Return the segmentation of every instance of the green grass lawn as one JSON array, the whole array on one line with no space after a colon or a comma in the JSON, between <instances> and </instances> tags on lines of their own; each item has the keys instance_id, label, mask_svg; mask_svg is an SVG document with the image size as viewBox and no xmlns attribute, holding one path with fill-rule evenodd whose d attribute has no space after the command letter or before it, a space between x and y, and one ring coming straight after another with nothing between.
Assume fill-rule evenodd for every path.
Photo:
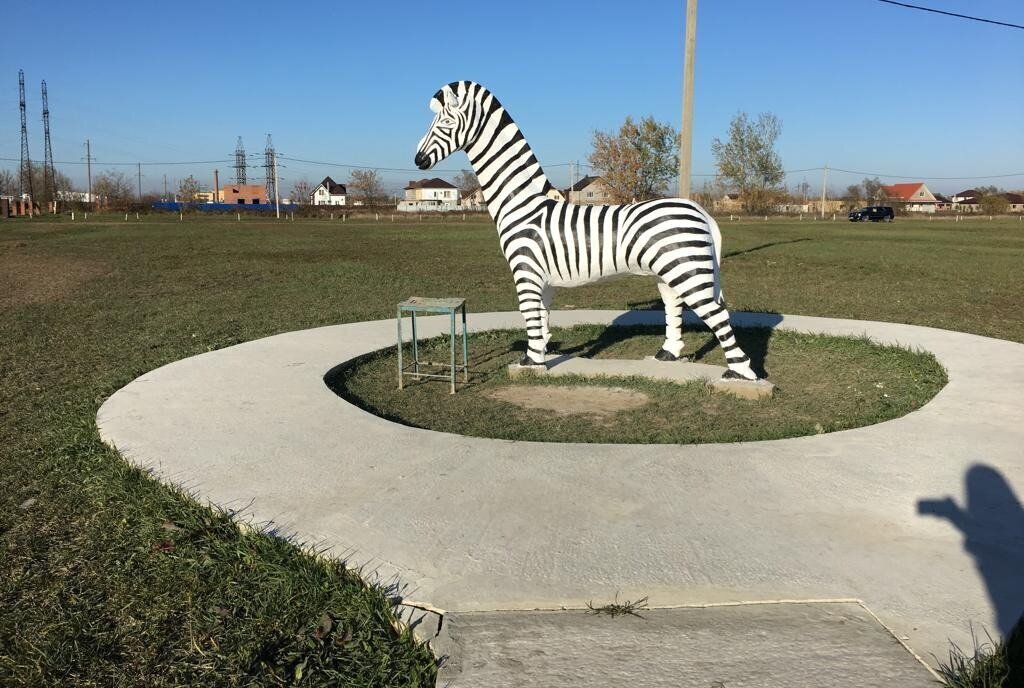
<instances>
[{"instance_id":1,"label":"green grass lawn","mask_svg":"<svg viewBox=\"0 0 1024 688\"><path fill-rule=\"evenodd\" d=\"M709 391L702 381L683 385L640 378L607 378L600 380L530 376L510 381L506 366L520 359L526 347L523 331L491 331L470 336L470 380L454 395L447 395L446 380L410 380L403 391L396 387L397 353L395 346L343 369L328 383L338 394L375 414L413 426L474 436L529 441L678 444L767 440L829 432L862 426L902 416L926 403L945 385L946 375L932 354L874 344L867 339L805 334L761 328L736 328L736 337L759 370L764 364L777 388L773 397L754 401ZM607 327L590 325L552 329L551 353L588 357L638 360L657 351L664 340L664 327ZM524 385L556 387L567 385L615 386L644 394L650 401L638 407L607 414L560 414L536 408L524 408L493 396L506 391L526 393ZM686 350L703 362L724 367L724 356L708 331L685 331ZM448 337L422 341L420 353L424 360L444 361L448 355Z\"/></svg>"},{"instance_id":2,"label":"green grass lawn","mask_svg":"<svg viewBox=\"0 0 1024 688\"><path fill-rule=\"evenodd\" d=\"M392 317L395 303L413 294L466 296L472 312L515 309L513 285L490 225L479 221L389 223L185 217L98 221L0 220L0 469L4 478L0 501L0 685L138 686L185 685L311 685L434 685L430 654L392 626L384 591L365 586L353 573L264 534L239 529L225 517L131 468L99 442L94 422L99 403L130 379L170 361L262 336L326 324ZM907 322L1024 341L1019 289L1024 246L1024 225L1014 220L969 222L905 221L881 225L817 222L721 223L725 242L724 287L732 308ZM657 292L650 279L626 278L557 293L554 307L641 308L656 305Z\"/></svg>"}]
</instances>

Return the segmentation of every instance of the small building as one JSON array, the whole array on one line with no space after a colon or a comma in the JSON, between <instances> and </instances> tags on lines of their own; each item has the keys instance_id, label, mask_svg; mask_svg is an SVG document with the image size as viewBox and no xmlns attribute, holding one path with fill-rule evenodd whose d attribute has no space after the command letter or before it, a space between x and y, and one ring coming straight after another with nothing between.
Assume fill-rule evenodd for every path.
<instances>
[{"instance_id":1,"label":"small building","mask_svg":"<svg viewBox=\"0 0 1024 688\"><path fill-rule=\"evenodd\" d=\"M405 199L398 203L397 210L405 212L432 211L453 211L459 209L459 189L451 183L439 178L433 178L409 182L405 189Z\"/></svg>"},{"instance_id":2,"label":"small building","mask_svg":"<svg viewBox=\"0 0 1024 688\"><path fill-rule=\"evenodd\" d=\"M974 189L967 189L953 195L950 200L954 211L960 213L968 213L980 211L980 202L981 194Z\"/></svg>"},{"instance_id":3,"label":"small building","mask_svg":"<svg viewBox=\"0 0 1024 688\"><path fill-rule=\"evenodd\" d=\"M715 200L713 204L713 210L718 211L738 212L742 210L742 202L738 193L724 193L721 198Z\"/></svg>"},{"instance_id":4,"label":"small building","mask_svg":"<svg viewBox=\"0 0 1024 688\"><path fill-rule=\"evenodd\" d=\"M1020 213L1024 213L1024 195L1017 193L1006 193L1002 195L1006 198L1008 204L1007 208L1007 212Z\"/></svg>"},{"instance_id":5,"label":"small building","mask_svg":"<svg viewBox=\"0 0 1024 688\"><path fill-rule=\"evenodd\" d=\"M233 184L222 185L221 191L223 196L223 203L234 205L242 205L265 204L269 202L267 198L266 188L264 185L246 184L243 185Z\"/></svg>"},{"instance_id":6,"label":"small building","mask_svg":"<svg viewBox=\"0 0 1024 688\"><path fill-rule=\"evenodd\" d=\"M933 213L937 211L940 202L922 181L911 183L899 183L891 185L883 185L882 190L887 200L905 203L905 210L909 212L918 212Z\"/></svg>"},{"instance_id":7,"label":"small building","mask_svg":"<svg viewBox=\"0 0 1024 688\"><path fill-rule=\"evenodd\" d=\"M611 202L611 198L607 188L601 180L601 176L592 176L588 175L579 180L563 193L565 197L570 203L579 204L607 204Z\"/></svg>"},{"instance_id":8,"label":"small building","mask_svg":"<svg viewBox=\"0 0 1024 688\"><path fill-rule=\"evenodd\" d=\"M309 200L311 205L321 205L342 206L346 205L347 199L347 191L345 185L337 183L329 176L310 192Z\"/></svg>"},{"instance_id":9,"label":"small building","mask_svg":"<svg viewBox=\"0 0 1024 688\"><path fill-rule=\"evenodd\" d=\"M486 209L486 202L481 188L476 188L470 195L462 197L462 209L469 211L480 211Z\"/></svg>"},{"instance_id":10,"label":"small building","mask_svg":"<svg viewBox=\"0 0 1024 688\"><path fill-rule=\"evenodd\" d=\"M546 196L549 198L556 201L565 201L566 198L563 192L555 187L552 187L547 191Z\"/></svg>"}]
</instances>

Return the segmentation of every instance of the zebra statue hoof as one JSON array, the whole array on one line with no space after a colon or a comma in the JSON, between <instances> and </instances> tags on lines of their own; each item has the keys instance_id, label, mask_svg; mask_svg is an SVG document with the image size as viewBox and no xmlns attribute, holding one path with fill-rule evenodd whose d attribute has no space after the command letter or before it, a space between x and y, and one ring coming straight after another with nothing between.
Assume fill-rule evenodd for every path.
<instances>
[{"instance_id":1,"label":"zebra statue hoof","mask_svg":"<svg viewBox=\"0 0 1024 688\"><path fill-rule=\"evenodd\" d=\"M536 367L545 368L546 366L544 362L539 363L532 360L528 355L524 355L519 362L520 367Z\"/></svg>"},{"instance_id":2,"label":"zebra statue hoof","mask_svg":"<svg viewBox=\"0 0 1024 688\"><path fill-rule=\"evenodd\" d=\"M659 361L676 361L680 358L665 349L660 349L657 353L654 358Z\"/></svg>"},{"instance_id":3,"label":"zebra statue hoof","mask_svg":"<svg viewBox=\"0 0 1024 688\"><path fill-rule=\"evenodd\" d=\"M754 378L748 378L733 370L729 369L723 373L721 380L737 380L756 381L760 379L756 377Z\"/></svg>"}]
</instances>

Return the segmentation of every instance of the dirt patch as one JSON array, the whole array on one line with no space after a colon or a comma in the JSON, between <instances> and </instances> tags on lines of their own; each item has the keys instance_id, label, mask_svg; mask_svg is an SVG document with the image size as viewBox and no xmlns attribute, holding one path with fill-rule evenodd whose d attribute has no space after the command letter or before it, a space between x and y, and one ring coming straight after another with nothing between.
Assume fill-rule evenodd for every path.
<instances>
[{"instance_id":1,"label":"dirt patch","mask_svg":"<svg viewBox=\"0 0 1024 688\"><path fill-rule=\"evenodd\" d=\"M486 394L491 398L511 403L524 408L548 410L560 415L586 414L600 416L610 416L621 411L636 409L647 404L650 400L646 394L617 387L607 387L589 386L577 387L542 385L513 385L499 388Z\"/></svg>"},{"instance_id":2,"label":"dirt patch","mask_svg":"<svg viewBox=\"0 0 1024 688\"><path fill-rule=\"evenodd\" d=\"M15 249L0 254L0 306L11 306L52 302L62 300L87 281L110 271L110 266L104 261L48 256L33 256L20 253Z\"/></svg>"}]
</instances>

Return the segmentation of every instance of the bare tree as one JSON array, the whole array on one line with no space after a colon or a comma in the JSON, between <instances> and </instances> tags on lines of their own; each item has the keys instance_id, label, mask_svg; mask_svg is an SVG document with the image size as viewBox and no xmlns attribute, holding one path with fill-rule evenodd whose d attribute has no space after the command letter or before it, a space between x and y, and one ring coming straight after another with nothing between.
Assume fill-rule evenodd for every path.
<instances>
[{"instance_id":1,"label":"bare tree","mask_svg":"<svg viewBox=\"0 0 1024 688\"><path fill-rule=\"evenodd\" d=\"M863 198L869 203L873 203L881 201L885 199L885 193L883 187L884 186L876 176L875 178L864 178L860 185L863 190Z\"/></svg>"},{"instance_id":2,"label":"bare tree","mask_svg":"<svg viewBox=\"0 0 1024 688\"><path fill-rule=\"evenodd\" d=\"M995 196L1005 192L993 184L988 186L976 186L974 190L976 191L979 196L983 198L987 196Z\"/></svg>"},{"instance_id":3,"label":"bare tree","mask_svg":"<svg viewBox=\"0 0 1024 688\"><path fill-rule=\"evenodd\" d=\"M480 188L480 184L475 173L471 170L464 169L455 177L454 184L459 188L461 197L466 198L473 194L476 190Z\"/></svg>"},{"instance_id":4,"label":"bare tree","mask_svg":"<svg viewBox=\"0 0 1024 688\"><path fill-rule=\"evenodd\" d=\"M984 195L981 197L979 203L983 212L992 215L1005 213L1009 206L1009 202L1005 194L1000 192L992 193L989 191L996 187L987 187L985 190L989 192Z\"/></svg>"},{"instance_id":5,"label":"bare tree","mask_svg":"<svg viewBox=\"0 0 1024 688\"><path fill-rule=\"evenodd\" d=\"M290 197L291 203L302 204L308 204L310 201L310 195L312 191L312 186L308 179L304 178L300 178L294 182Z\"/></svg>"},{"instance_id":6,"label":"bare tree","mask_svg":"<svg viewBox=\"0 0 1024 688\"><path fill-rule=\"evenodd\" d=\"M199 182L191 175L180 181L177 194L178 202L185 204L195 204L199 191Z\"/></svg>"},{"instance_id":7,"label":"bare tree","mask_svg":"<svg viewBox=\"0 0 1024 688\"><path fill-rule=\"evenodd\" d=\"M772 113L761 113L755 121L750 121L745 112L739 112L730 123L729 138L724 142L715 137L712 143L712 150L722 177L736 187L748 212L760 212L766 209L777 195L784 176L781 160L774 148L782 129L781 120Z\"/></svg>"},{"instance_id":8,"label":"bare tree","mask_svg":"<svg viewBox=\"0 0 1024 688\"><path fill-rule=\"evenodd\" d=\"M386 199L386 195L380 175L376 170L366 170L358 169L352 171L347 187L350 192L358 199L369 205L380 203Z\"/></svg>"},{"instance_id":9,"label":"bare tree","mask_svg":"<svg viewBox=\"0 0 1024 688\"><path fill-rule=\"evenodd\" d=\"M850 201L858 201L862 198L863 190L859 184L848 185L843 199Z\"/></svg>"},{"instance_id":10,"label":"bare tree","mask_svg":"<svg viewBox=\"0 0 1024 688\"><path fill-rule=\"evenodd\" d=\"M11 196L15 196L18 194L19 180L18 176L8 170L0 170L0 195Z\"/></svg>"},{"instance_id":11,"label":"bare tree","mask_svg":"<svg viewBox=\"0 0 1024 688\"><path fill-rule=\"evenodd\" d=\"M100 200L100 205L107 206L131 202L134 196L134 188L131 182L123 172L108 170L94 177L92 188L93 196Z\"/></svg>"},{"instance_id":12,"label":"bare tree","mask_svg":"<svg viewBox=\"0 0 1024 688\"><path fill-rule=\"evenodd\" d=\"M617 133L595 131L592 138L592 151L588 157L589 164L602 171L601 181L607 189L613 202L618 203L662 197L668 193L669 185L676 177L678 169L679 135L671 125L659 123L649 116L637 123L628 115Z\"/></svg>"}]
</instances>

